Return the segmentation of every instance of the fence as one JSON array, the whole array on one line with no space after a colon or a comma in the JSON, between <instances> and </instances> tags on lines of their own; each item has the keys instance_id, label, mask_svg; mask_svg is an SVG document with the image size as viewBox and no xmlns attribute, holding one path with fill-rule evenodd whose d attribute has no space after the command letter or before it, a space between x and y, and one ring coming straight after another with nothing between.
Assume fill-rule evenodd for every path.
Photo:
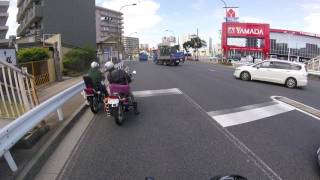
<instances>
[{"instance_id":1,"label":"fence","mask_svg":"<svg viewBox=\"0 0 320 180\"><path fill-rule=\"evenodd\" d=\"M35 82L33 77L25 72L6 62L0 60L0 101L1 99L0 106L0 118L7 118L11 119L16 118L20 116L34 107L39 103L35 88Z\"/></svg>"},{"instance_id":2,"label":"fence","mask_svg":"<svg viewBox=\"0 0 320 180\"><path fill-rule=\"evenodd\" d=\"M320 56L318 57L317 57L308 61L308 70L312 71L316 71L320 72Z\"/></svg>"},{"instance_id":3,"label":"fence","mask_svg":"<svg viewBox=\"0 0 320 180\"><path fill-rule=\"evenodd\" d=\"M24 63L20 63L20 66L23 67L27 68L27 72L33 75L35 79L35 85L38 86L44 85L50 82L49 71L48 64L48 60L44 60L42 61L35 61Z\"/></svg>"},{"instance_id":4,"label":"fence","mask_svg":"<svg viewBox=\"0 0 320 180\"><path fill-rule=\"evenodd\" d=\"M313 75L320 76L320 56L317 57L308 61L307 66L309 75Z\"/></svg>"},{"instance_id":5,"label":"fence","mask_svg":"<svg viewBox=\"0 0 320 180\"><path fill-rule=\"evenodd\" d=\"M32 129L38 125L41 121L51 113L57 111L60 122L63 120L63 114L61 108L62 105L68 101L77 94L81 92L84 88L84 82L81 82L64 91L42 103L33 109L24 114L14 121L4 127L4 128L0 129L0 157L4 156L4 157L12 171L17 171L18 168L10 152L11 147L13 146Z\"/></svg>"}]
</instances>

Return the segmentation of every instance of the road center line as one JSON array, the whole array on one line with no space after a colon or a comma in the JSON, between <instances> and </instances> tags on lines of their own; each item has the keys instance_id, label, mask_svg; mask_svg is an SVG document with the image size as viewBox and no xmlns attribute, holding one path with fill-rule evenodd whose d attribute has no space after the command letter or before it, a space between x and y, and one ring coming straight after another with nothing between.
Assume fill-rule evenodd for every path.
<instances>
[{"instance_id":1,"label":"road center line","mask_svg":"<svg viewBox=\"0 0 320 180\"><path fill-rule=\"evenodd\" d=\"M224 127L228 127L250 122L254 121L273 116L295 110L293 107L278 103L274 104L274 102L269 105L263 107L259 106L254 108L245 110L238 112L233 112L224 114L220 114L216 112L209 112L208 114L222 126Z\"/></svg>"},{"instance_id":2,"label":"road center line","mask_svg":"<svg viewBox=\"0 0 320 180\"><path fill-rule=\"evenodd\" d=\"M156 96L171 95L175 95L182 94L182 93L179 89L175 88L171 88L173 89L168 89L152 90L138 91L134 91L133 94L135 97L149 97Z\"/></svg>"}]
</instances>

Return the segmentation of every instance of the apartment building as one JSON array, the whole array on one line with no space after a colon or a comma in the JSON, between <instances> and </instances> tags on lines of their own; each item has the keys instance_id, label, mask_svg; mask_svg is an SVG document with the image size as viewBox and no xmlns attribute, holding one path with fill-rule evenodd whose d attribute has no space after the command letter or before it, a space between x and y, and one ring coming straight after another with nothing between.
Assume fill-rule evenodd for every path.
<instances>
[{"instance_id":1,"label":"apartment building","mask_svg":"<svg viewBox=\"0 0 320 180\"><path fill-rule=\"evenodd\" d=\"M95 0L17 0L18 11L17 20L19 24L17 31L17 36L21 38L26 38L28 43L38 42L42 40L44 34L61 34L62 42L67 45L78 47L91 46L96 47L95 13Z\"/></svg>"}]
</instances>

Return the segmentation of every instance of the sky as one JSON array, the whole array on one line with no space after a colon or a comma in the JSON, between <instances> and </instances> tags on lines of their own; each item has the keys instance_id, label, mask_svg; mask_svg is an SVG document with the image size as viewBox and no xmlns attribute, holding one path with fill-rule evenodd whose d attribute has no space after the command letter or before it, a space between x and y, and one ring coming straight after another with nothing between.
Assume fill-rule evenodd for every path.
<instances>
[{"instance_id":1,"label":"sky","mask_svg":"<svg viewBox=\"0 0 320 180\"><path fill-rule=\"evenodd\" d=\"M220 40L219 30L221 29L221 24L224 20L224 4L219 0L96 0L96 4L110 9L119 10L121 6L134 3L137 3L137 6L131 6L123 8L124 18L125 35L135 36L140 38L140 43L147 43L153 46L161 41L161 36L167 36L174 35L182 40L185 35L192 34L196 34L198 28L200 37L208 42L209 37L213 38L213 43L218 43ZM235 6L240 8L237 11L240 22L269 23L272 28L286 29L320 34L320 0L267 0L263 1L259 0L254 1L250 0L225 0L228 6ZM8 35L15 35L17 25L15 21L17 12L16 5L16 0L10 0L9 17L7 24L9 27Z\"/></svg>"}]
</instances>

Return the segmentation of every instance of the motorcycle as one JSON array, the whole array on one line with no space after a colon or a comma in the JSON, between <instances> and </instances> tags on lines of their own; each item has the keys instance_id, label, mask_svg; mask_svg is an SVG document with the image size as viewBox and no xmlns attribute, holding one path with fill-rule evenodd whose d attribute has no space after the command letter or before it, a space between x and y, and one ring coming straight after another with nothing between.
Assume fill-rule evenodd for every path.
<instances>
[{"instance_id":1,"label":"motorcycle","mask_svg":"<svg viewBox=\"0 0 320 180\"><path fill-rule=\"evenodd\" d=\"M85 98L87 101L87 103L90 107L91 111L95 114L96 114L100 111L99 110L100 103L102 103L105 96L101 91L98 91L93 88L93 83L91 78L87 76L84 76L83 79L85 83L86 88L82 91L84 92L83 94Z\"/></svg>"},{"instance_id":2,"label":"motorcycle","mask_svg":"<svg viewBox=\"0 0 320 180\"><path fill-rule=\"evenodd\" d=\"M122 125L125 120L125 112L127 112L132 108L136 109L137 107L137 103L133 101L132 97L128 94L130 94L130 86L128 85L110 84L109 87L110 91L110 95L107 100L105 104L105 108L108 113L114 118L116 124L120 126ZM136 74L136 71L133 71L130 75L133 81L133 79L132 74Z\"/></svg>"}]
</instances>

